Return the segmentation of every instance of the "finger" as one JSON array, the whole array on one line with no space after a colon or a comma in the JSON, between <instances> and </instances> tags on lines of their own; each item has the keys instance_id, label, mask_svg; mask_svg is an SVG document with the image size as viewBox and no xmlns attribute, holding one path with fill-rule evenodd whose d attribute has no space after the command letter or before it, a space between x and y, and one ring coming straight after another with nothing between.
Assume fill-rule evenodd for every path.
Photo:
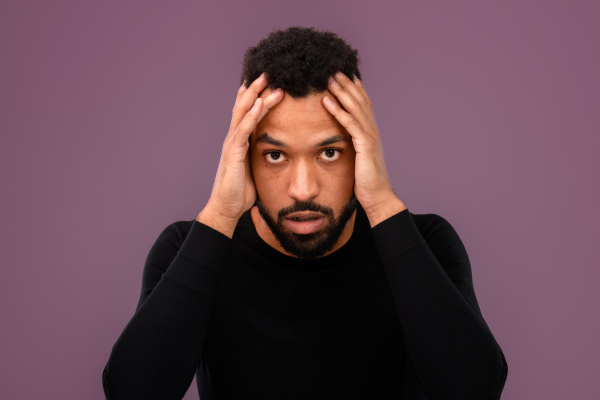
<instances>
[{"instance_id":1,"label":"finger","mask_svg":"<svg viewBox=\"0 0 600 400\"><path fill-rule=\"evenodd\" d=\"M246 85L245 87L246 80L244 80L244 83L242 83L238 90L234 106L235 109L235 105L239 103L242 96L246 91L247 89ZM233 112L232 113L233 115Z\"/></svg>"},{"instance_id":2,"label":"finger","mask_svg":"<svg viewBox=\"0 0 600 400\"><path fill-rule=\"evenodd\" d=\"M280 88L278 88L267 96L264 100L264 106L262 110L261 114L257 122L257 123L260 122L267 112L282 100L284 96L283 95L284 91Z\"/></svg>"},{"instance_id":3,"label":"finger","mask_svg":"<svg viewBox=\"0 0 600 400\"><path fill-rule=\"evenodd\" d=\"M367 132L374 134L372 125L367 115L370 111L365 110L366 104L361 104L359 100L338 83L336 79L330 77L329 84L329 89L337 98L344 108L346 110L353 116L364 129Z\"/></svg>"},{"instance_id":4,"label":"finger","mask_svg":"<svg viewBox=\"0 0 600 400\"><path fill-rule=\"evenodd\" d=\"M238 92L239 99L236 99L236 102L232 111L232 118L229 132L235 131L235 130L245 116L249 109L252 107L260 92L266 87L267 83L266 74L263 73L246 89L240 94Z\"/></svg>"},{"instance_id":5,"label":"finger","mask_svg":"<svg viewBox=\"0 0 600 400\"><path fill-rule=\"evenodd\" d=\"M259 95L258 99L262 99L263 105L258 117L254 122L254 125L249 127L250 131L249 132L240 130L234 132L234 136L239 136L240 134L245 137L248 142L249 137L254 130L258 124L266 114L266 113L283 99L283 91L280 87L267 96L266 98L261 98ZM232 140L236 141L239 139L234 139ZM244 123L243 120L240 125ZM238 140L244 140L242 138Z\"/></svg>"},{"instance_id":6,"label":"finger","mask_svg":"<svg viewBox=\"0 0 600 400\"><path fill-rule=\"evenodd\" d=\"M374 117L372 103L369 97L368 96L365 88L363 82L354 75L354 79L353 81L355 85L359 90L364 97L367 104L370 110L372 116L373 115Z\"/></svg>"},{"instance_id":7,"label":"finger","mask_svg":"<svg viewBox=\"0 0 600 400\"><path fill-rule=\"evenodd\" d=\"M354 81L344 74L338 71L334 76L335 80L347 91L351 94L364 105L366 105L365 110L367 117L371 117L372 109L371 104L369 99L364 88L360 86L360 81L353 74Z\"/></svg>"},{"instance_id":8,"label":"finger","mask_svg":"<svg viewBox=\"0 0 600 400\"><path fill-rule=\"evenodd\" d=\"M354 116L345 111L327 96L323 96L323 102L328 111L334 116L353 138L353 143L356 144L355 139L365 144L372 142L374 138L364 130L362 125L358 122ZM355 145L355 150L358 150Z\"/></svg>"},{"instance_id":9,"label":"finger","mask_svg":"<svg viewBox=\"0 0 600 400\"><path fill-rule=\"evenodd\" d=\"M237 92L236 100L235 100L233 109L232 110L232 120L230 123L229 133L231 131L233 123L233 115L237 109L237 106L240 102L243 95L247 90L248 89L245 85L247 81L245 79L244 81L239 88Z\"/></svg>"},{"instance_id":10,"label":"finger","mask_svg":"<svg viewBox=\"0 0 600 400\"><path fill-rule=\"evenodd\" d=\"M370 119L375 131L379 136L379 130L378 130L372 103L367 93L363 83L355 74L354 77L353 83L354 82L356 87L360 90L364 97L370 111Z\"/></svg>"},{"instance_id":11,"label":"finger","mask_svg":"<svg viewBox=\"0 0 600 400\"><path fill-rule=\"evenodd\" d=\"M257 125L263 109L264 107L264 99L257 97L252 107L246 114L233 133L231 137L231 141L234 148L245 148L248 143L248 138Z\"/></svg>"},{"instance_id":12,"label":"finger","mask_svg":"<svg viewBox=\"0 0 600 400\"><path fill-rule=\"evenodd\" d=\"M344 74L340 72L335 74L334 79L347 91L359 101L367 119L368 119L371 129L377 136L378 134L370 101L366 95L366 92L363 87L361 91L360 87L357 84ZM355 74L354 76L355 80L356 78Z\"/></svg>"}]
</instances>

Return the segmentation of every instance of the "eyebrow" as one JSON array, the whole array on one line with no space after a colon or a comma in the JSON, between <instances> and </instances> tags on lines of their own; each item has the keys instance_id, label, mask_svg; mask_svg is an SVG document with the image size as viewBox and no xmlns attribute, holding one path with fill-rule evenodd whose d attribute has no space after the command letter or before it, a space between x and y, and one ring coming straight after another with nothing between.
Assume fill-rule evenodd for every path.
<instances>
[{"instance_id":1,"label":"eyebrow","mask_svg":"<svg viewBox=\"0 0 600 400\"><path fill-rule=\"evenodd\" d=\"M282 147L289 147L287 144L270 136L266 131L256 139L256 143L262 142ZM314 147L320 147L329 145L334 143L345 142L350 144L349 140L340 134L337 134L324 140L316 144Z\"/></svg>"}]
</instances>

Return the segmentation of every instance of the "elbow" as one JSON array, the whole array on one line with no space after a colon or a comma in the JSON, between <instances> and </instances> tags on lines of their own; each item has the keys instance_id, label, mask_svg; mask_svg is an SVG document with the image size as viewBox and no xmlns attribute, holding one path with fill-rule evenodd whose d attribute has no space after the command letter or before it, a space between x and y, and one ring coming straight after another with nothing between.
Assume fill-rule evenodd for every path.
<instances>
[{"instance_id":1,"label":"elbow","mask_svg":"<svg viewBox=\"0 0 600 400\"><path fill-rule=\"evenodd\" d=\"M128 391L130 393L124 393L124 390L127 391L123 386L124 385L120 385L115 386L115 382L119 381L118 376L116 380L109 372L108 362L103 371L102 376L102 383L104 394L106 400L132 399L137 398L133 392Z\"/></svg>"},{"instance_id":2,"label":"elbow","mask_svg":"<svg viewBox=\"0 0 600 400\"><path fill-rule=\"evenodd\" d=\"M479 356L478 361L472 364L471 374L463 376L464 380L460 386L465 391L461 394L457 393L457 398L468 399L479 399L500 400L502 392L504 388L508 371L508 367L503 352L497 344L479 350Z\"/></svg>"},{"instance_id":3,"label":"elbow","mask_svg":"<svg viewBox=\"0 0 600 400\"><path fill-rule=\"evenodd\" d=\"M508 368L507 362L503 352L502 353L502 349L498 346L499 352L500 352L501 364L501 370L500 374L499 381L496 386L496 393L494 398L500 399L501 394L505 386L506 380L507 380Z\"/></svg>"},{"instance_id":4,"label":"elbow","mask_svg":"<svg viewBox=\"0 0 600 400\"><path fill-rule=\"evenodd\" d=\"M102 373L102 384L105 397L106 400L110 400L113 399L109 394L108 386L106 377L107 369L107 365L106 365Z\"/></svg>"},{"instance_id":5,"label":"elbow","mask_svg":"<svg viewBox=\"0 0 600 400\"><path fill-rule=\"evenodd\" d=\"M489 369L488 382L486 386L488 389L488 395L484 398L499 400L500 398L506 382L508 371L508 366L504 355L500 347L497 346L498 351L498 355L493 359L493 363L494 367Z\"/></svg>"}]
</instances>

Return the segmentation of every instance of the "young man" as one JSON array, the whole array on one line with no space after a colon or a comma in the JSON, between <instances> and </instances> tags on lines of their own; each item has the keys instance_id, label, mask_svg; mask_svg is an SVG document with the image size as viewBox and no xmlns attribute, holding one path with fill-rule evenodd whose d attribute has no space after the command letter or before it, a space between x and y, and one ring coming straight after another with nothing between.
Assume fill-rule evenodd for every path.
<instances>
[{"instance_id":1,"label":"young man","mask_svg":"<svg viewBox=\"0 0 600 400\"><path fill-rule=\"evenodd\" d=\"M504 355L481 314L474 291L468 255L457 233L445 219L435 214L412 214L392 189L386 170L382 146L371 103L359 76L357 52L331 32L295 27L272 33L245 54L242 78L210 199L195 220L174 222L161 233L149 253L144 269L141 296L135 313L113 347L102 377L106 399L182 399L195 374L201 399L499 399L509 370Z\"/></svg>"}]
</instances>

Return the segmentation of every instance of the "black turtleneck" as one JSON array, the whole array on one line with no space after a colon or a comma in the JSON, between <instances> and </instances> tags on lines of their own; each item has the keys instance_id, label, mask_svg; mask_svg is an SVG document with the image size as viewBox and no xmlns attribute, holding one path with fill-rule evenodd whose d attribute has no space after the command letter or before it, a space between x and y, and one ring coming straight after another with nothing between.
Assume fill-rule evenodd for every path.
<instances>
[{"instance_id":1,"label":"black turtleneck","mask_svg":"<svg viewBox=\"0 0 600 400\"><path fill-rule=\"evenodd\" d=\"M460 238L449 222L435 214L413 214L406 209L371 228L365 212L359 204L351 238L340 248L327 256L311 260L287 256L269 245L257 234L249 210L240 218L232 239L197 220L174 222L164 229L150 250L144 266L141 295L135 313L115 343L102 376L106 399L182 399L196 374L200 399L499 399L506 380L508 367L503 353L482 316L474 291L469 258Z\"/></svg>"}]
</instances>

